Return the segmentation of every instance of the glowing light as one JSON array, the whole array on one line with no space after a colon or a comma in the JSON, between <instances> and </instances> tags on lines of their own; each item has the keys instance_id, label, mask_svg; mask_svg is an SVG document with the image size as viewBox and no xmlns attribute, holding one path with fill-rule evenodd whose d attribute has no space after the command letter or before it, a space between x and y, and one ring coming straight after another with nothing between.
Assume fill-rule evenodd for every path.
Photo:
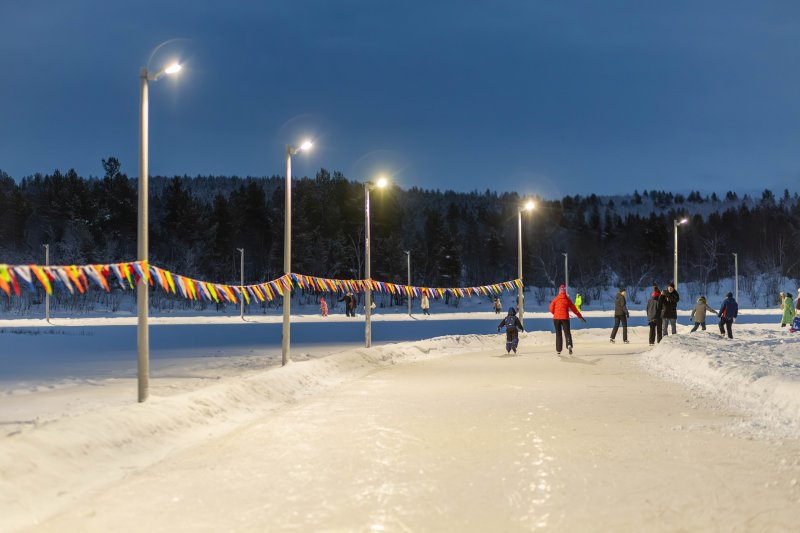
<instances>
[{"instance_id":1,"label":"glowing light","mask_svg":"<svg viewBox=\"0 0 800 533\"><path fill-rule=\"evenodd\" d=\"M313 144L311 140L305 140L300 146L298 150L305 151L310 150L313 146Z\"/></svg>"},{"instance_id":2,"label":"glowing light","mask_svg":"<svg viewBox=\"0 0 800 533\"><path fill-rule=\"evenodd\" d=\"M163 72L168 75L179 72L182 68L182 65L178 63L174 63L166 68Z\"/></svg>"},{"instance_id":3,"label":"glowing light","mask_svg":"<svg viewBox=\"0 0 800 533\"><path fill-rule=\"evenodd\" d=\"M534 209L535 208L535 204L533 201L529 201L525 204L524 208L525 210L530 211Z\"/></svg>"},{"instance_id":4,"label":"glowing light","mask_svg":"<svg viewBox=\"0 0 800 533\"><path fill-rule=\"evenodd\" d=\"M388 181L385 177L381 177L376 181L376 186L379 188L383 188L387 186L388 185Z\"/></svg>"}]
</instances>

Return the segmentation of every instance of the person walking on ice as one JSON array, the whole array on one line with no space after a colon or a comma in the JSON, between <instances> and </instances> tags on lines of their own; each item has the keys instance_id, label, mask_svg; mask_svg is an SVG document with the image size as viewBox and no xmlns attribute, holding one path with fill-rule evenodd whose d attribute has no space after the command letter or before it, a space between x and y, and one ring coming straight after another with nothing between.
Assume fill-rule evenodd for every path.
<instances>
[{"instance_id":1,"label":"person walking on ice","mask_svg":"<svg viewBox=\"0 0 800 533\"><path fill-rule=\"evenodd\" d=\"M782 313L781 328L785 327L787 324L791 324L796 314L795 304L792 298L791 292L786 291L782 304L783 314Z\"/></svg>"},{"instance_id":2,"label":"person walking on ice","mask_svg":"<svg viewBox=\"0 0 800 533\"><path fill-rule=\"evenodd\" d=\"M501 321L497 328L498 333L504 326L506 329L506 350L508 354L513 350L516 354L519 340L519 331L524 331L522 324L516 314L516 310L514 307L510 307L508 311L508 315Z\"/></svg>"},{"instance_id":3,"label":"person walking on ice","mask_svg":"<svg viewBox=\"0 0 800 533\"><path fill-rule=\"evenodd\" d=\"M731 292L728 292L717 315L720 319L719 326L720 334L724 336L727 328L727 335L729 339L733 339L732 332L732 325L738 314L738 305Z\"/></svg>"},{"instance_id":4,"label":"person walking on ice","mask_svg":"<svg viewBox=\"0 0 800 533\"><path fill-rule=\"evenodd\" d=\"M700 296L697 301L697 303L691 312L690 321L694 321L694 326L690 332L694 332L697 331L698 327L702 327L703 332L706 330L706 313L709 312L717 314L717 312L707 304L706 296Z\"/></svg>"},{"instance_id":5,"label":"person walking on ice","mask_svg":"<svg viewBox=\"0 0 800 533\"><path fill-rule=\"evenodd\" d=\"M646 312L649 328L649 345L654 346L656 342L660 343L662 339L661 291L658 286L654 284L652 293L646 307Z\"/></svg>"},{"instance_id":6,"label":"person walking on ice","mask_svg":"<svg viewBox=\"0 0 800 533\"><path fill-rule=\"evenodd\" d=\"M493 303L495 311L495 314L500 314L502 306L501 300L500 300L498 296L495 296Z\"/></svg>"},{"instance_id":7,"label":"person walking on ice","mask_svg":"<svg viewBox=\"0 0 800 533\"><path fill-rule=\"evenodd\" d=\"M575 301L575 305L578 311L582 313L582 308L581 308L583 301L582 297L580 293L577 293L576 296Z\"/></svg>"},{"instance_id":8,"label":"person walking on ice","mask_svg":"<svg viewBox=\"0 0 800 533\"><path fill-rule=\"evenodd\" d=\"M320 307L321 313L323 317L327 317L328 315L328 306L324 298L325 297L320 297Z\"/></svg>"},{"instance_id":9,"label":"person walking on ice","mask_svg":"<svg viewBox=\"0 0 800 533\"><path fill-rule=\"evenodd\" d=\"M569 312L572 311L584 324L586 321L566 293L565 286L562 284L559 288L559 293L551 302L549 308L553 318L556 336L556 351L560 356L562 349L564 340L570 355L572 355L573 349L573 344L570 329L570 321ZM564 339L562 340L562 330Z\"/></svg>"},{"instance_id":10,"label":"person walking on ice","mask_svg":"<svg viewBox=\"0 0 800 533\"><path fill-rule=\"evenodd\" d=\"M621 322L623 330L623 343L629 343L627 335L627 320L629 316L629 313L626 302L626 288L621 286L615 299L614 324L610 338L610 340L613 344L620 324ZM576 306L580 311L580 306Z\"/></svg>"},{"instance_id":11,"label":"person walking on ice","mask_svg":"<svg viewBox=\"0 0 800 533\"><path fill-rule=\"evenodd\" d=\"M430 307L429 299L427 293L428 292L423 292L421 299L420 306L423 313L423 315L430 315L429 309Z\"/></svg>"}]
</instances>

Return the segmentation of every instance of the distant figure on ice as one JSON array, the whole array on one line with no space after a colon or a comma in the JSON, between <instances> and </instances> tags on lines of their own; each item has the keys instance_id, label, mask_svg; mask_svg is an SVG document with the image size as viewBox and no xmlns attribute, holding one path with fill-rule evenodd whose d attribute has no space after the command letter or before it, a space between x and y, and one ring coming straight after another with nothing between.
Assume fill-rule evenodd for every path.
<instances>
[{"instance_id":1,"label":"distant figure on ice","mask_svg":"<svg viewBox=\"0 0 800 533\"><path fill-rule=\"evenodd\" d=\"M519 340L518 336L519 331L525 331L520 321L516 315L516 310L514 307L510 307L508 311L508 315L501 321L497 328L498 333L504 326L506 329L506 349L508 354L513 350L516 354Z\"/></svg>"},{"instance_id":2,"label":"distant figure on ice","mask_svg":"<svg viewBox=\"0 0 800 533\"><path fill-rule=\"evenodd\" d=\"M720 319L719 326L720 334L725 335L727 328L727 335L729 339L733 339L732 332L732 325L738 315L738 305L731 292L728 292L717 315Z\"/></svg>"},{"instance_id":3,"label":"distant figure on ice","mask_svg":"<svg viewBox=\"0 0 800 533\"><path fill-rule=\"evenodd\" d=\"M663 320L662 325L662 336L668 336L668 327L671 323L671 334L675 335L677 332L676 328L677 318L677 306L680 298L673 282L670 282L666 291L661 293L663 297L662 304L662 316Z\"/></svg>"},{"instance_id":4,"label":"distant figure on ice","mask_svg":"<svg viewBox=\"0 0 800 533\"><path fill-rule=\"evenodd\" d=\"M325 297L320 297L320 309L323 317L327 317L328 315L328 306L324 298Z\"/></svg>"},{"instance_id":5,"label":"distant figure on ice","mask_svg":"<svg viewBox=\"0 0 800 533\"><path fill-rule=\"evenodd\" d=\"M627 320L629 316L629 312L626 303L626 289L624 286L620 288L615 300L614 323L610 338L610 342L614 343L615 339L620 323L622 324L623 332L623 343L629 343L627 336ZM580 310L580 308L576 303L576 307Z\"/></svg>"},{"instance_id":6,"label":"distant figure on ice","mask_svg":"<svg viewBox=\"0 0 800 533\"><path fill-rule=\"evenodd\" d=\"M693 332L697 331L698 327L702 327L703 332L706 330L706 315L707 311L716 314L717 312L707 304L706 296L700 296L698 299L696 304L691 313L690 320L694 322L694 328L689 332Z\"/></svg>"},{"instance_id":7,"label":"distant figure on ice","mask_svg":"<svg viewBox=\"0 0 800 533\"><path fill-rule=\"evenodd\" d=\"M581 308L583 299L580 293L576 293L575 305L578 311L583 312Z\"/></svg>"},{"instance_id":8,"label":"distant figure on ice","mask_svg":"<svg viewBox=\"0 0 800 533\"><path fill-rule=\"evenodd\" d=\"M781 323L782 328L786 326L787 324L791 324L796 314L795 304L793 300L790 292L786 292L782 306L783 311Z\"/></svg>"},{"instance_id":9,"label":"distant figure on ice","mask_svg":"<svg viewBox=\"0 0 800 533\"><path fill-rule=\"evenodd\" d=\"M429 309L430 307L429 299L427 293L428 292L423 292L421 299L420 307L421 307L424 316L425 315L430 315Z\"/></svg>"},{"instance_id":10,"label":"distant figure on ice","mask_svg":"<svg viewBox=\"0 0 800 533\"><path fill-rule=\"evenodd\" d=\"M579 319L585 323L586 321L569 297L567 296L565 286L562 284L559 288L559 293L550 303L549 309L553 317L556 335L556 351L559 355L562 350L562 331L566 341L566 345L570 355L572 355L573 345L570 328L570 321L569 312L572 311Z\"/></svg>"},{"instance_id":11,"label":"distant figure on ice","mask_svg":"<svg viewBox=\"0 0 800 533\"><path fill-rule=\"evenodd\" d=\"M493 303L496 315L497 314L501 313L502 304L499 298L500 297L495 296Z\"/></svg>"},{"instance_id":12,"label":"distant figure on ice","mask_svg":"<svg viewBox=\"0 0 800 533\"><path fill-rule=\"evenodd\" d=\"M355 317L356 301L353 293L349 291L341 298L337 301L341 302L344 301L345 307L346 316L351 317L349 316Z\"/></svg>"},{"instance_id":13,"label":"distant figure on ice","mask_svg":"<svg viewBox=\"0 0 800 533\"><path fill-rule=\"evenodd\" d=\"M661 296L661 292L658 286L654 284L652 293L647 303L646 311L649 328L649 345L653 347L656 341L660 343L662 339L662 311L661 307L662 303Z\"/></svg>"}]
</instances>

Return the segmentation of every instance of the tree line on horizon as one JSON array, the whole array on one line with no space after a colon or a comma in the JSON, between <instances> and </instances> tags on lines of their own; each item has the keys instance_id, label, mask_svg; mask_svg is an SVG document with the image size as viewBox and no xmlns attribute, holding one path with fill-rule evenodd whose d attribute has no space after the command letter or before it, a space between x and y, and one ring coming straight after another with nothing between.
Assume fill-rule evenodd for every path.
<instances>
[{"instance_id":1,"label":"tree line on horizon","mask_svg":"<svg viewBox=\"0 0 800 533\"><path fill-rule=\"evenodd\" d=\"M564 279L564 253L569 253L570 285L589 301L608 288L622 284L633 288L633 299L653 283L665 284L673 278L673 220L688 217L689 223L679 228L679 280L696 284L698 293L707 293L710 285L733 275L733 252L738 253L740 275L771 275L776 287L758 286L753 291L777 290L782 278L800 280L800 198L786 190L778 196L766 189L758 199L728 191L721 197L693 192L686 196L663 191L635 191L627 196L566 196L559 200L538 200L535 211L523 214L523 275L536 300L545 300ZM372 278L402 284L407 282L406 249L411 252L412 285L449 287L482 285L517 278L517 213L524 199L514 192L461 192L392 187L371 192ZM214 282L239 283L239 248L245 248L245 284L273 279L283 275L284 177L150 177L150 262L174 272ZM124 174L116 157L102 160L103 178L82 178L74 170L29 176L18 182L0 170L0 263L44 263L42 245L50 244L51 264L79 264L127 261L136 259L137 219L137 180ZM293 180L292 271L322 277L351 279L364 277L364 185L322 168L313 176Z\"/></svg>"}]
</instances>

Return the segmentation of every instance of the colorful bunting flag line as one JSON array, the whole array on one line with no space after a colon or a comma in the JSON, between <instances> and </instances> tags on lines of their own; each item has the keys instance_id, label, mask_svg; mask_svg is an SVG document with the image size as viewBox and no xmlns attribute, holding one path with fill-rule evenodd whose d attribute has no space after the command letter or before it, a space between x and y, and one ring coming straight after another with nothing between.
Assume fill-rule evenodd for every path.
<instances>
[{"instance_id":1,"label":"colorful bunting flag line","mask_svg":"<svg viewBox=\"0 0 800 533\"><path fill-rule=\"evenodd\" d=\"M55 266L0 264L0 290L8 296L20 296L22 289L36 291L36 281L50 296L56 288L66 290L71 294L83 294L90 287L90 281L108 293L114 283L124 290L133 289L142 278L151 286L159 286L164 292L192 300L203 300L211 302L239 303L243 299L246 303L270 301L297 287L316 292L364 292L369 286L374 292L418 298L424 294L436 298L444 298L447 294L461 298L474 295L491 296L521 288L521 280L517 279L483 286L465 287L422 287L396 284L372 280L350 280L323 278L292 273L270 281L251 285L230 285L197 280L171 272L145 262L136 261L123 263Z\"/></svg>"}]
</instances>

